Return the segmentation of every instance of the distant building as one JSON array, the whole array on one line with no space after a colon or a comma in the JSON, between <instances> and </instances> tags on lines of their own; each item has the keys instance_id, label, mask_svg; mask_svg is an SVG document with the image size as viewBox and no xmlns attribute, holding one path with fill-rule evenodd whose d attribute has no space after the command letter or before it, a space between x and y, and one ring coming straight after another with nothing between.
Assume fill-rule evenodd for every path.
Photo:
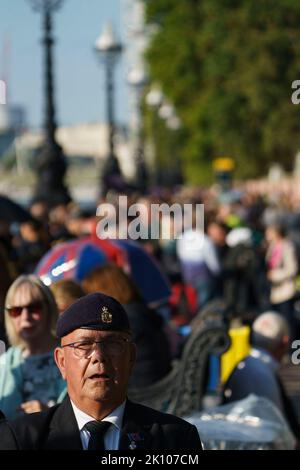
<instances>
[{"instance_id":1,"label":"distant building","mask_svg":"<svg viewBox=\"0 0 300 470\"><path fill-rule=\"evenodd\" d=\"M3 157L5 157L9 154L13 154L15 150L14 149L16 139L24 129L26 125L26 115L25 110L22 106L16 105L10 106L6 104L0 104L0 159L3 163Z\"/></svg>"},{"instance_id":2,"label":"distant building","mask_svg":"<svg viewBox=\"0 0 300 470\"><path fill-rule=\"evenodd\" d=\"M100 123L86 123L71 126L59 127L56 134L57 141L62 146L65 155L69 158L92 158L100 164L106 159L109 149L107 135L108 129L106 124ZM116 133L115 151L120 163L123 172L126 177L130 179L134 174L134 163L130 151L126 134L120 128ZM18 141L18 146L20 150L26 152L31 151L32 153L36 152L43 142L43 131L40 130L36 131L28 131L19 136Z\"/></svg>"}]
</instances>

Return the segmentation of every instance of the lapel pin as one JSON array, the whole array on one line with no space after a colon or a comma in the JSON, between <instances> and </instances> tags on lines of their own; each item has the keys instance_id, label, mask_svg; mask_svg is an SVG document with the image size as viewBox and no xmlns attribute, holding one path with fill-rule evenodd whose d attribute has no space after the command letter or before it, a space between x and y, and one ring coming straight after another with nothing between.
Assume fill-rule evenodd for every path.
<instances>
[{"instance_id":1,"label":"lapel pin","mask_svg":"<svg viewBox=\"0 0 300 470\"><path fill-rule=\"evenodd\" d=\"M135 442L136 441L132 441L129 446L129 449L134 450L138 447L137 446Z\"/></svg>"},{"instance_id":2,"label":"lapel pin","mask_svg":"<svg viewBox=\"0 0 300 470\"><path fill-rule=\"evenodd\" d=\"M144 439L145 438L138 433L129 433L128 436L129 440L131 441L129 447L129 449L134 450L137 448L137 442L143 441Z\"/></svg>"}]
</instances>

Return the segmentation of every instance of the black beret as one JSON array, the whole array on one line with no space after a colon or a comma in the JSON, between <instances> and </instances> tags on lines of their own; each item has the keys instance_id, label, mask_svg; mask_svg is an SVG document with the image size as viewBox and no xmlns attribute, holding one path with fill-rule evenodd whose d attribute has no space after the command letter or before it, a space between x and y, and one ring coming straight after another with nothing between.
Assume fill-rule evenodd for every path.
<instances>
[{"instance_id":1,"label":"black beret","mask_svg":"<svg viewBox=\"0 0 300 470\"><path fill-rule=\"evenodd\" d=\"M67 308L57 321L57 326L56 330L57 336L60 338L79 328L99 330L126 331L131 331L127 314L121 304L115 299L101 293L92 293L80 298Z\"/></svg>"}]
</instances>

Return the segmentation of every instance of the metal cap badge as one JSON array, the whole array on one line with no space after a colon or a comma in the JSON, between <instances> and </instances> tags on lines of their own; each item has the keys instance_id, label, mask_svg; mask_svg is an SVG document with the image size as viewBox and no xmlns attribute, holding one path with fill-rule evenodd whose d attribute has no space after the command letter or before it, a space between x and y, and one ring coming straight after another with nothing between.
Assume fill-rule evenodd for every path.
<instances>
[{"instance_id":1,"label":"metal cap badge","mask_svg":"<svg viewBox=\"0 0 300 470\"><path fill-rule=\"evenodd\" d=\"M106 306L103 306L102 308L101 315L101 319L103 323L112 323L112 319L113 319L112 315Z\"/></svg>"}]
</instances>

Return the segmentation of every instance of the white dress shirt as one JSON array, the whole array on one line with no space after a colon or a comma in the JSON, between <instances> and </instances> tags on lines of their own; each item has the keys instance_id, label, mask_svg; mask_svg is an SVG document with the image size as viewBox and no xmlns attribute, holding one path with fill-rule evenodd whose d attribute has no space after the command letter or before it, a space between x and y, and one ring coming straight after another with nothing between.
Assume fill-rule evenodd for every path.
<instances>
[{"instance_id":1,"label":"white dress shirt","mask_svg":"<svg viewBox=\"0 0 300 470\"><path fill-rule=\"evenodd\" d=\"M123 418L125 408L126 400L102 420L112 423L108 430L104 436L104 444L106 450L119 450L119 444L120 434L122 426ZM85 429L83 429L86 424L91 421L95 421L95 419L79 409L75 405L71 400L71 402L80 433L80 436L84 451L87 450L90 437L90 432Z\"/></svg>"}]
</instances>

